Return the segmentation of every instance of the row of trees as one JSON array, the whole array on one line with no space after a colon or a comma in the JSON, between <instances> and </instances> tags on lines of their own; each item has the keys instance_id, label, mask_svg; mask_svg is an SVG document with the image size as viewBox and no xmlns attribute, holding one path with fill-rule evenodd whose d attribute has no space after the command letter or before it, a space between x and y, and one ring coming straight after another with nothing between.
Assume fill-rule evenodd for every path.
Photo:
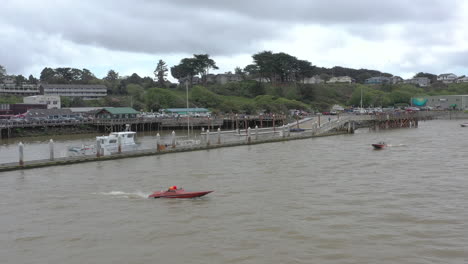
<instances>
[{"instance_id":1,"label":"row of trees","mask_svg":"<svg viewBox=\"0 0 468 264\"><path fill-rule=\"evenodd\" d=\"M270 51L265 51L253 55L252 58L254 63L246 66L243 71L248 75L265 79L272 83L281 82L279 83L292 82L299 82L314 75L315 66L313 66L311 62L304 60L300 60L293 56L282 52L278 53L274 53ZM240 73L239 69L235 70Z\"/></svg>"},{"instance_id":2,"label":"row of trees","mask_svg":"<svg viewBox=\"0 0 468 264\"><path fill-rule=\"evenodd\" d=\"M89 84L98 79L95 76L90 70L86 69L79 69L66 67L62 68L56 68L54 69L46 67L41 71L40 76L40 81L44 83L65 84Z\"/></svg>"}]
</instances>

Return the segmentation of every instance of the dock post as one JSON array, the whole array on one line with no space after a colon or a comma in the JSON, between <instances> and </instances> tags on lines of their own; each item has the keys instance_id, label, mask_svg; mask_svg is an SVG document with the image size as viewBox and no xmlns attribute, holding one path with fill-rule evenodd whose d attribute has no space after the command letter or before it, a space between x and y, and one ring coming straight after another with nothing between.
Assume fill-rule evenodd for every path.
<instances>
[{"instance_id":1,"label":"dock post","mask_svg":"<svg viewBox=\"0 0 468 264\"><path fill-rule=\"evenodd\" d=\"M256 124L255 129L255 140L258 140L258 127Z\"/></svg>"},{"instance_id":2,"label":"dock post","mask_svg":"<svg viewBox=\"0 0 468 264\"><path fill-rule=\"evenodd\" d=\"M98 159L101 155L101 148L100 141L98 138L96 141L96 157L98 157Z\"/></svg>"},{"instance_id":3,"label":"dock post","mask_svg":"<svg viewBox=\"0 0 468 264\"><path fill-rule=\"evenodd\" d=\"M281 128L282 139L283 138L285 138L286 134L285 126L286 127L284 124Z\"/></svg>"},{"instance_id":4,"label":"dock post","mask_svg":"<svg viewBox=\"0 0 468 264\"><path fill-rule=\"evenodd\" d=\"M52 139L50 139L49 143L50 159L52 162L54 159L54 143Z\"/></svg>"},{"instance_id":5,"label":"dock post","mask_svg":"<svg viewBox=\"0 0 468 264\"><path fill-rule=\"evenodd\" d=\"M176 144L175 131L172 131L172 148L175 148L176 146Z\"/></svg>"},{"instance_id":6,"label":"dock post","mask_svg":"<svg viewBox=\"0 0 468 264\"><path fill-rule=\"evenodd\" d=\"M290 137L290 128L287 124L286 127L288 136L287 134L287 136Z\"/></svg>"},{"instance_id":7,"label":"dock post","mask_svg":"<svg viewBox=\"0 0 468 264\"><path fill-rule=\"evenodd\" d=\"M24 146L22 142L21 141L18 145L19 149L19 165L22 166L24 165L24 154L23 150Z\"/></svg>"},{"instance_id":8,"label":"dock post","mask_svg":"<svg viewBox=\"0 0 468 264\"><path fill-rule=\"evenodd\" d=\"M160 135L161 134L157 133L156 138L156 144L157 150L159 153L160 149Z\"/></svg>"},{"instance_id":9,"label":"dock post","mask_svg":"<svg viewBox=\"0 0 468 264\"><path fill-rule=\"evenodd\" d=\"M121 154L122 152L122 139L120 135L119 135L117 139L118 143L118 153Z\"/></svg>"},{"instance_id":10,"label":"dock post","mask_svg":"<svg viewBox=\"0 0 468 264\"><path fill-rule=\"evenodd\" d=\"M217 135L218 133L218 142L216 143L221 144L221 130L218 126Z\"/></svg>"},{"instance_id":11,"label":"dock post","mask_svg":"<svg viewBox=\"0 0 468 264\"><path fill-rule=\"evenodd\" d=\"M272 115L273 121L273 129L274 133L276 130L276 126L275 122L276 124L275 119L275 114Z\"/></svg>"},{"instance_id":12,"label":"dock post","mask_svg":"<svg viewBox=\"0 0 468 264\"><path fill-rule=\"evenodd\" d=\"M206 143L208 147L210 144L210 131L211 130L207 129L206 134Z\"/></svg>"},{"instance_id":13,"label":"dock post","mask_svg":"<svg viewBox=\"0 0 468 264\"><path fill-rule=\"evenodd\" d=\"M250 145L251 142L251 129L249 126L247 129L247 140Z\"/></svg>"}]
</instances>

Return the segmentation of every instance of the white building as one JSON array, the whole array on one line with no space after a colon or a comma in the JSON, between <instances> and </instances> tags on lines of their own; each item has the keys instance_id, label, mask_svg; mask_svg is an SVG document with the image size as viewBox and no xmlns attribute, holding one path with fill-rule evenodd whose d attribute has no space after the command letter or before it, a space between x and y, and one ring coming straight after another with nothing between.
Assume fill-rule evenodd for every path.
<instances>
[{"instance_id":1,"label":"white building","mask_svg":"<svg viewBox=\"0 0 468 264\"><path fill-rule=\"evenodd\" d=\"M444 73L446 74L441 74L437 77L437 81L442 81L444 83L452 83L457 79L457 75L456 75L452 73Z\"/></svg>"},{"instance_id":2,"label":"white building","mask_svg":"<svg viewBox=\"0 0 468 264\"><path fill-rule=\"evenodd\" d=\"M60 109L61 107L61 103L60 96L50 95L37 95L33 96L24 97L22 102L29 104L45 104L47 105L47 109Z\"/></svg>"},{"instance_id":3,"label":"white building","mask_svg":"<svg viewBox=\"0 0 468 264\"><path fill-rule=\"evenodd\" d=\"M19 84L16 83L16 79L13 77L9 76L4 78L4 79L0 84L0 94L9 95L26 96L39 94L39 88L37 84L31 84L26 82Z\"/></svg>"},{"instance_id":4,"label":"white building","mask_svg":"<svg viewBox=\"0 0 468 264\"><path fill-rule=\"evenodd\" d=\"M326 83L350 83L354 82L354 79L350 78L352 77L346 76L340 76L336 77L331 77L329 81Z\"/></svg>"},{"instance_id":5,"label":"white building","mask_svg":"<svg viewBox=\"0 0 468 264\"><path fill-rule=\"evenodd\" d=\"M40 84L40 93L44 95L52 95L72 97L80 97L85 100L94 99L98 99L107 96L107 90L106 86L102 85L84 84Z\"/></svg>"}]
</instances>

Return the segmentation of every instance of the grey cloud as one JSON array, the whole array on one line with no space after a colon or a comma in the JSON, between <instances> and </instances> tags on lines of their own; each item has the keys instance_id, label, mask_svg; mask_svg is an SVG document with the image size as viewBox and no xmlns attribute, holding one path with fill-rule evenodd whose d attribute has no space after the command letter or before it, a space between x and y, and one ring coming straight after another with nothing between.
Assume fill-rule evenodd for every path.
<instances>
[{"instance_id":1,"label":"grey cloud","mask_svg":"<svg viewBox=\"0 0 468 264\"><path fill-rule=\"evenodd\" d=\"M189 0L163 0L164 2L183 7L190 7L194 9L201 8L206 8L215 11L219 11L234 12L259 19L264 19L288 21L307 22L324 24L331 23L383 23L419 21L431 21L437 18L443 20L449 19L453 16L457 1L453 2L441 0L414 0L410 1L404 0L380 1L372 0L329 0L325 1L319 0L300 0L278 1L262 0L258 1L246 0L230 1L208 0L195 1Z\"/></svg>"},{"instance_id":2,"label":"grey cloud","mask_svg":"<svg viewBox=\"0 0 468 264\"><path fill-rule=\"evenodd\" d=\"M27 65L36 64L46 65L51 62L71 61L66 46L71 43L93 47L101 47L110 50L136 52L152 54L181 54L208 53L214 56L231 55L259 52L259 43L286 38L290 29L297 25L321 25L330 29L339 28L364 39L378 42L387 37L382 28L392 24L403 25L404 29L399 36L410 45L421 45L430 50L431 45L444 45L450 41L451 25L456 17L460 0L395 0L391 1L361 0L350 1L346 0L291 0L287 1L253 0L224 1L220 0L141 0L129 1L125 0L77 1L66 0L58 1L49 0L22 2L11 0L3 0L2 5L2 15L0 19L0 64L7 64L10 71L19 71ZM325 45L339 45L345 41L338 35L336 43ZM431 30L445 31L447 35L434 34Z\"/></svg>"},{"instance_id":3,"label":"grey cloud","mask_svg":"<svg viewBox=\"0 0 468 264\"><path fill-rule=\"evenodd\" d=\"M345 0L312 1L304 0L274 1L267 0L249 1L244 0L232 1L204 0L199 1L185 0L162 0L158 1L140 0L130 2L122 0L112 1L68 1L42 1L34 5L18 5L16 1L8 1L4 4L5 16L0 17L0 22L21 28L26 31L55 35L80 44L99 46L113 50L153 53L192 53L205 52L215 55L237 54L255 51L255 43L266 40L274 40L281 37L292 26L297 23L336 24L347 24L354 23L363 24L405 23L431 20L436 16L444 20L450 20L454 7L441 0L420 0L410 1L402 0L386 1L364 0L351 1ZM44 12L37 11L40 6Z\"/></svg>"}]
</instances>

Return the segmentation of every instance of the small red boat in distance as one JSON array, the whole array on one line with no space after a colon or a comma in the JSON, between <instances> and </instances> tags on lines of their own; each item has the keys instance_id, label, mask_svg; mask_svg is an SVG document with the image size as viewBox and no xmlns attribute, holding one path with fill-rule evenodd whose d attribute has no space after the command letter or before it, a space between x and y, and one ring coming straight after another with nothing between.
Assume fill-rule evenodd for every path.
<instances>
[{"instance_id":1,"label":"small red boat in distance","mask_svg":"<svg viewBox=\"0 0 468 264\"><path fill-rule=\"evenodd\" d=\"M164 191L157 191L152 194L147 197L149 198L194 198L204 196L214 191L191 192L188 192L181 188L181 189L170 190Z\"/></svg>"},{"instance_id":2,"label":"small red boat in distance","mask_svg":"<svg viewBox=\"0 0 468 264\"><path fill-rule=\"evenodd\" d=\"M388 145L384 142L378 142L380 143L372 144L371 144L374 148L375 149L382 149L386 147Z\"/></svg>"}]
</instances>

